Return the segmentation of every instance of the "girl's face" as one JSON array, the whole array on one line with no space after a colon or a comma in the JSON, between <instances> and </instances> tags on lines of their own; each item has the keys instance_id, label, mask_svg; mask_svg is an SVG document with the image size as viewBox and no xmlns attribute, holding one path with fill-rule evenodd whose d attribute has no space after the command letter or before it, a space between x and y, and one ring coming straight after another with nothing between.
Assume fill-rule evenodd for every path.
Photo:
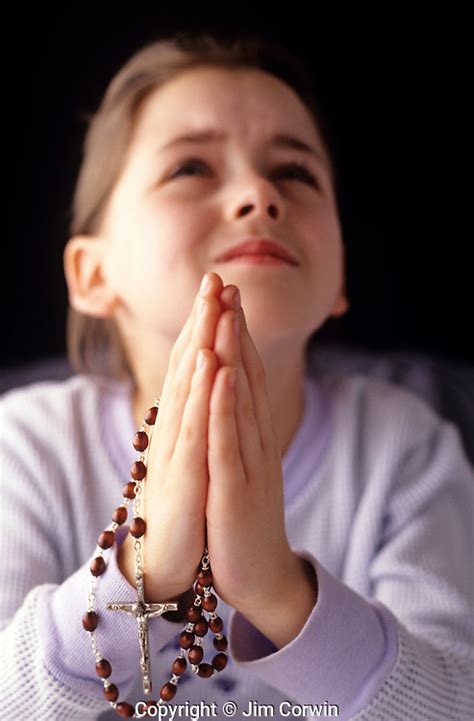
<instances>
[{"instance_id":1,"label":"girl's face","mask_svg":"<svg viewBox=\"0 0 474 721\"><path fill-rule=\"evenodd\" d=\"M174 341L188 315L204 272L212 270L220 274L225 285L231 283L238 285L249 328L260 352L280 346L303 347L307 339L331 314L343 313L343 244L329 167L321 139L306 108L289 86L270 74L254 69L230 70L206 66L184 72L150 95L140 111L124 169L113 192L104 226L105 249L104 262L105 277L117 300L117 319L127 338L141 332L149 339L158 333L164 341ZM296 264L255 264L217 261L217 257L243 241L260 238L274 240L294 257ZM220 137L180 140L180 136L206 132ZM303 150L287 139L291 137L313 150ZM274 139L285 136L285 142Z\"/></svg>"}]
</instances>

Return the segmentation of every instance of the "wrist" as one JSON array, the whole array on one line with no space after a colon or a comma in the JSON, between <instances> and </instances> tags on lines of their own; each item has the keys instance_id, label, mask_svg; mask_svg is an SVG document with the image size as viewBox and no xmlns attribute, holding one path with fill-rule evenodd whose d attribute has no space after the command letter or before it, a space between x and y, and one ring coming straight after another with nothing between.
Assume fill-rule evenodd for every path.
<instances>
[{"instance_id":1,"label":"wrist","mask_svg":"<svg viewBox=\"0 0 474 721\"><path fill-rule=\"evenodd\" d=\"M165 583L158 579L153 578L145 572L144 577L145 598L148 603L177 602L181 605L188 602L191 598L190 605L194 599L194 593L192 588L186 588L187 584L182 582L178 582L178 579L171 578L169 583ZM131 586L136 590L136 576L135 561L134 538L128 533L126 537L117 548L117 566L124 577ZM181 610L176 611L171 611L163 614L163 618L169 618L169 620L177 620ZM182 616L184 619L184 610Z\"/></svg>"},{"instance_id":2,"label":"wrist","mask_svg":"<svg viewBox=\"0 0 474 721\"><path fill-rule=\"evenodd\" d=\"M281 648L291 642L300 632L317 602L318 594L318 584L316 572L312 565L304 559L292 553L292 558L287 570L280 573L278 582L272 588L268 588L265 597L245 611L241 611L242 615L274 644L277 648Z\"/></svg>"}]
</instances>

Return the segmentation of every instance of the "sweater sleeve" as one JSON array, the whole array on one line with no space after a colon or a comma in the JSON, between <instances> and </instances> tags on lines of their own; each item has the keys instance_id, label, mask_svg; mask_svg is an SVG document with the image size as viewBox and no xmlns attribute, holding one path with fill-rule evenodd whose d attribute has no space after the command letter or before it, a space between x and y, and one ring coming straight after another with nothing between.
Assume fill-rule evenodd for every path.
<instances>
[{"instance_id":1,"label":"sweater sleeve","mask_svg":"<svg viewBox=\"0 0 474 721\"><path fill-rule=\"evenodd\" d=\"M22 437L17 426L13 435L9 424L2 425L0 496L8 501L1 506L0 589L2 679L0 695L1 717L7 721L33 719L52 719L90 721L109 708L103 694L103 683L96 674L90 634L83 629L81 620L86 610L91 578L88 560L70 575L64 573L62 546L70 541L69 554L74 546L71 529L65 517L66 504L54 480L55 472L53 454L36 449L26 434ZM111 681L119 687L119 701L126 700L139 672L139 648L136 624L128 614L106 610L106 602L135 600L136 592L121 573L117 563L117 545L105 552L107 568L96 588L95 610L101 617L95 633L100 654L112 664ZM177 633L180 627L160 616L149 621L150 644L154 651L163 648ZM124 539L125 525L117 533L117 543ZM160 655L152 660L157 668L160 663ZM169 673L169 668L163 669L164 676ZM96 549L91 548L91 560Z\"/></svg>"},{"instance_id":2,"label":"sweater sleeve","mask_svg":"<svg viewBox=\"0 0 474 721\"><path fill-rule=\"evenodd\" d=\"M307 551L294 550L313 565L318 579L318 599L300 634L278 651L240 613L234 612L230 624L230 647L236 662L298 703L315 704L331 703L339 707L339 719L363 721L463 721L469 717L474 706L474 676L472 608L474 604L473 581L470 558L473 546L474 476L460 445L458 433L453 425L439 421L426 440L405 456L393 479L381 533L368 569L372 594L364 597L336 578Z\"/></svg>"}]
</instances>

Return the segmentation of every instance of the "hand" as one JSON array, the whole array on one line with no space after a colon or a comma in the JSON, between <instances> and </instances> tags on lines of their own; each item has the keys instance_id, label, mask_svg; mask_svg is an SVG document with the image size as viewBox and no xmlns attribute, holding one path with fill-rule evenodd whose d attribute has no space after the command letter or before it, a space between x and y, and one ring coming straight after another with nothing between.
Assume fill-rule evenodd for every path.
<instances>
[{"instance_id":1,"label":"hand","mask_svg":"<svg viewBox=\"0 0 474 721\"><path fill-rule=\"evenodd\" d=\"M311 567L290 549L285 530L283 480L280 450L272 420L263 364L248 331L243 312L230 309L230 298L236 288L228 285L220 295L224 310L218 322L214 350L220 367L215 376L210 402L208 463L209 469L209 486L206 510L208 543L215 588L222 599L241 612L280 647L297 634L315 604L317 589L315 575ZM235 391L226 383L234 368L236 373ZM276 625L271 619L276 614L282 623ZM238 330L234 330L235 317L239 323Z\"/></svg>"},{"instance_id":2,"label":"hand","mask_svg":"<svg viewBox=\"0 0 474 721\"><path fill-rule=\"evenodd\" d=\"M144 566L146 599L150 602L175 599L189 589L195 580L205 541L205 509L208 484L207 437L210 395L217 365L214 353L210 350L214 345L216 325L221 313L221 307L218 297L223 287L220 276L209 273L210 286L202 297L198 292L191 313L176 341L171 353L148 457L146 481L144 487L143 513L147 524L144 540ZM133 537L128 535L119 549L118 566L131 584L135 585ZM197 353L202 348L207 360L202 370L195 370ZM204 309L198 312L201 301Z\"/></svg>"}]
</instances>

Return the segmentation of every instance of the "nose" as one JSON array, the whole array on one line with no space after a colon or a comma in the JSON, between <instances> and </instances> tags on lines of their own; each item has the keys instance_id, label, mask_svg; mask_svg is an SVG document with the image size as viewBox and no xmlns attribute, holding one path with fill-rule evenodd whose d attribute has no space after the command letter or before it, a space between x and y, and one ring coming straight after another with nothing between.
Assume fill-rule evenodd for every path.
<instances>
[{"instance_id":1,"label":"nose","mask_svg":"<svg viewBox=\"0 0 474 721\"><path fill-rule=\"evenodd\" d=\"M235 199L235 194L232 204L232 217L237 218L252 216L268 218L269 217L276 220L281 220L283 212L282 200L273 184L269 181L260 177L254 176L253 178L243 183L237 193L237 199Z\"/></svg>"}]
</instances>

